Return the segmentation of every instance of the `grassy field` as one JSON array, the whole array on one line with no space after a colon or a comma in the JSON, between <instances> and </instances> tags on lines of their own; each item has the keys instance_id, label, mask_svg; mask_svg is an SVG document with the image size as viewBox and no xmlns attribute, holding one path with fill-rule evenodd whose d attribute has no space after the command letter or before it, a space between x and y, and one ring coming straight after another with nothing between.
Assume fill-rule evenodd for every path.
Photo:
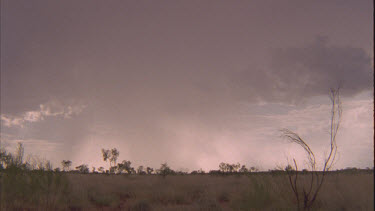
<instances>
[{"instance_id":1,"label":"grassy field","mask_svg":"<svg viewBox=\"0 0 375 211\"><path fill-rule=\"evenodd\" d=\"M286 174L262 173L254 173L246 175L169 175L165 177L158 175L117 175L95 174L59 173L38 171L28 172L11 172L7 169L7 173L2 172L2 183L1 206L2 210L132 210L137 211L158 210L162 211L175 210L275 210L296 210L296 202L289 184ZM374 210L374 178L373 171L369 172L348 172L330 173L327 177L313 209L316 210ZM308 175L300 175L307 179Z\"/></svg>"}]
</instances>

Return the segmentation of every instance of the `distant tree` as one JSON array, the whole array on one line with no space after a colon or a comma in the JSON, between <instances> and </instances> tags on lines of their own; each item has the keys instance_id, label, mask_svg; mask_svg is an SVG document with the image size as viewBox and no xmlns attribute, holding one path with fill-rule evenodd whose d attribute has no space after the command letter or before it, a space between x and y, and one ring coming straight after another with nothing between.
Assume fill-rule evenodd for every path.
<instances>
[{"instance_id":1,"label":"distant tree","mask_svg":"<svg viewBox=\"0 0 375 211\"><path fill-rule=\"evenodd\" d=\"M13 154L9 152L5 152L7 151L3 149L0 149L0 169L7 168L10 166L17 166L15 167L26 169L26 165L23 163L24 149L23 144L19 142L17 145L16 152Z\"/></svg>"},{"instance_id":2,"label":"distant tree","mask_svg":"<svg viewBox=\"0 0 375 211\"><path fill-rule=\"evenodd\" d=\"M54 172L60 172L61 171L59 167L58 167L54 169Z\"/></svg>"},{"instance_id":3,"label":"distant tree","mask_svg":"<svg viewBox=\"0 0 375 211\"><path fill-rule=\"evenodd\" d=\"M89 173L89 170L88 165L84 164L81 165L76 167L75 168L81 173L85 173L83 174Z\"/></svg>"},{"instance_id":4,"label":"distant tree","mask_svg":"<svg viewBox=\"0 0 375 211\"><path fill-rule=\"evenodd\" d=\"M72 161L68 160L63 160L61 163L63 167L63 171L69 171L71 164L72 166Z\"/></svg>"},{"instance_id":5,"label":"distant tree","mask_svg":"<svg viewBox=\"0 0 375 211\"><path fill-rule=\"evenodd\" d=\"M37 170L39 170L44 171L46 167L45 162L44 164L44 160L37 160L35 165Z\"/></svg>"},{"instance_id":6,"label":"distant tree","mask_svg":"<svg viewBox=\"0 0 375 211\"><path fill-rule=\"evenodd\" d=\"M250 172L258 172L259 171L258 168L254 167L250 167L249 171L250 169Z\"/></svg>"},{"instance_id":7,"label":"distant tree","mask_svg":"<svg viewBox=\"0 0 375 211\"><path fill-rule=\"evenodd\" d=\"M198 172L197 170L192 170L194 171L190 172L191 175L195 175L199 173Z\"/></svg>"},{"instance_id":8,"label":"distant tree","mask_svg":"<svg viewBox=\"0 0 375 211\"><path fill-rule=\"evenodd\" d=\"M100 173L105 173L105 171L104 167L99 167L98 170Z\"/></svg>"},{"instance_id":9,"label":"distant tree","mask_svg":"<svg viewBox=\"0 0 375 211\"><path fill-rule=\"evenodd\" d=\"M7 154L7 152L1 148L0 149L0 170L6 169L5 168L5 158Z\"/></svg>"},{"instance_id":10,"label":"distant tree","mask_svg":"<svg viewBox=\"0 0 375 211\"><path fill-rule=\"evenodd\" d=\"M118 163L118 172L120 173L124 172L128 174L132 174L132 170L131 163L130 161L123 160L122 163Z\"/></svg>"},{"instance_id":11,"label":"distant tree","mask_svg":"<svg viewBox=\"0 0 375 211\"><path fill-rule=\"evenodd\" d=\"M142 165L140 166L139 166L137 170L137 174L143 175L147 173L144 171L144 167Z\"/></svg>"},{"instance_id":12,"label":"distant tree","mask_svg":"<svg viewBox=\"0 0 375 211\"><path fill-rule=\"evenodd\" d=\"M220 171L225 173L226 172L228 171L228 165L227 164L222 162L222 163L219 164L219 169Z\"/></svg>"},{"instance_id":13,"label":"distant tree","mask_svg":"<svg viewBox=\"0 0 375 211\"><path fill-rule=\"evenodd\" d=\"M14 161L13 161L16 166L21 166L23 163L24 152L24 148L22 143L19 142L17 143L16 154L14 158Z\"/></svg>"},{"instance_id":14,"label":"distant tree","mask_svg":"<svg viewBox=\"0 0 375 211\"><path fill-rule=\"evenodd\" d=\"M347 167L343 170L346 171L356 171L359 170L355 167Z\"/></svg>"},{"instance_id":15,"label":"distant tree","mask_svg":"<svg viewBox=\"0 0 375 211\"><path fill-rule=\"evenodd\" d=\"M11 164L12 160L12 156L11 153L8 152L4 149L0 149L0 169L4 169Z\"/></svg>"},{"instance_id":16,"label":"distant tree","mask_svg":"<svg viewBox=\"0 0 375 211\"><path fill-rule=\"evenodd\" d=\"M115 148L114 148L110 150L108 149L104 149L100 150L102 151L103 160L105 161L109 161L110 165L110 171L112 174L115 168L116 170L116 163L119 155L119 151Z\"/></svg>"},{"instance_id":17,"label":"distant tree","mask_svg":"<svg viewBox=\"0 0 375 211\"><path fill-rule=\"evenodd\" d=\"M50 171L54 170L53 169L52 163L50 161L46 161L45 166L45 170Z\"/></svg>"},{"instance_id":18,"label":"distant tree","mask_svg":"<svg viewBox=\"0 0 375 211\"><path fill-rule=\"evenodd\" d=\"M159 174L163 176L164 177L167 175L172 174L175 172L169 167L167 163L163 163L163 165L162 163L160 169L158 169Z\"/></svg>"},{"instance_id":19,"label":"distant tree","mask_svg":"<svg viewBox=\"0 0 375 211\"><path fill-rule=\"evenodd\" d=\"M147 174L152 174L154 170L153 168L149 167L147 167L146 170Z\"/></svg>"},{"instance_id":20,"label":"distant tree","mask_svg":"<svg viewBox=\"0 0 375 211\"><path fill-rule=\"evenodd\" d=\"M201 167L199 170L195 170L189 173L193 175L198 174L205 174L205 172Z\"/></svg>"},{"instance_id":21,"label":"distant tree","mask_svg":"<svg viewBox=\"0 0 375 211\"><path fill-rule=\"evenodd\" d=\"M110 166L116 166L117 159L119 155L119 151L115 148L114 148L112 150L111 148L111 153L110 162L113 164Z\"/></svg>"},{"instance_id":22,"label":"distant tree","mask_svg":"<svg viewBox=\"0 0 375 211\"><path fill-rule=\"evenodd\" d=\"M188 172L181 170L177 170L173 172L177 175L187 175L188 173Z\"/></svg>"},{"instance_id":23,"label":"distant tree","mask_svg":"<svg viewBox=\"0 0 375 211\"><path fill-rule=\"evenodd\" d=\"M287 171L291 172L296 170L289 164L285 167L285 171L289 172Z\"/></svg>"},{"instance_id":24,"label":"distant tree","mask_svg":"<svg viewBox=\"0 0 375 211\"><path fill-rule=\"evenodd\" d=\"M234 172L234 166L230 164L228 164L228 168L230 173Z\"/></svg>"},{"instance_id":25,"label":"distant tree","mask_svg":"<svg viewBox=\"0 0 375 211\"><path fill-rule=\"evenodd\" d=\"M222 171L218 170L211 170L210 169L209 174L214 175L219 175L223 173Z\"/></svg>"},{"instance_id":26,"label":"distant tree","mask_svg":"<svg viewBox=\"0 0 375 211\"><path fill-rule=\"evenodd\" d=\"M247 173L249 171L246 167L245 165L242 165L240 169L239 170L240 173Z\"/></svg>"},{"instance_id":27,"label":"distant tree","mask_svg":"<svg viewBox=\"0 0 375 211\"><path fill-rule=\"evenodd\" d=\"M232 167L231 166L232 172L238 172L239 169L241 165L239 164L241 163L236 163L238 164L233 164L231 165Z\"/></svg>"},{"instance_id":28,"label":"distant tree","mask_svg":"<svg viewBox=\"0 0 375 211\"><path fill-rule=\"evenodd\" d=\"M109 171L112 175L114 173L118 173L118 168L119 170L118 166L113 166L111 167L110 167Z\"/></svg>"},{"instance_id":29,"label":"distant tree","mask_svg":"<svg viewBox=\"0 0 375 211\"><path fill-rule=\"evenodd\" d=\"M110 150L106 149L102 149L101 151L102 151L103 160L106 161L110 158Z\"/></svg>"},{"instance_id":30,"label":"distant tree","mask_svg":"<svg viewBox=\"0 0 375 211\"><path fill-rule=\"evenodd\" d=\"M196 172L199 174L205 174L205 171L201 168Z\"/></svg>"},{"instance_id":31,"label":"distant tree","mask_svg":"<svg viewBox=\"0 0 375 211\"><path fill-rule=\"evenodd\" d=\"M219 164L219 168L221 172L226 173L234 173L238 171L241 165L239 163L235 164L223 163L223 162Z\"/></svg>"},{"instance_id":32,"label":"distant tree","mask_svg":"<svg viewBox=\"0 0 375 211\"><path fill-rule=\"evenodd\" d=\"M136 170L132 167L130 169L130 174L136 174Z\"/></svg>"},{"instance_id":33,"label":"distant tree","mask_svg":"<svg viewBox=\"0 0 375 211\"><path fill-rule=\"evenodd\" d=\"M92 167L92 173L98 173L96 171L96 167Z\"/></svg>"}]
</instances>

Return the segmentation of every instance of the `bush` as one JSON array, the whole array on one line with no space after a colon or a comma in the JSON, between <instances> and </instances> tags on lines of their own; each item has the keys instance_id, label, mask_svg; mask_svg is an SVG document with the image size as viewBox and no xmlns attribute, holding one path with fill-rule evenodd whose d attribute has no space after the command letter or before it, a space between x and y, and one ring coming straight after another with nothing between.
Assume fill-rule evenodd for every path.
<instances>
[{"instance_id":1,"label":"bush","mask_svg":"<svg viewBox=\"0 0 375 211\"><path fill-rule=\"evenodd\" d=\"M51 163L47 161L40 161L36 164L31 164L27 162L23 162L23 145L19 143L17 151L14 155L3 150L1 161L2 166L4 167L0 173L1 175L1 191L2 193L0 210L4 209L5 210L29 209L42 208L46 210L54 210L63 207L67 200L67 196L70 190L70 187L67 178L62 173L51 171L52 167ZM39 169L35 169L36 166Z\"/></svg>"}]
</instances>

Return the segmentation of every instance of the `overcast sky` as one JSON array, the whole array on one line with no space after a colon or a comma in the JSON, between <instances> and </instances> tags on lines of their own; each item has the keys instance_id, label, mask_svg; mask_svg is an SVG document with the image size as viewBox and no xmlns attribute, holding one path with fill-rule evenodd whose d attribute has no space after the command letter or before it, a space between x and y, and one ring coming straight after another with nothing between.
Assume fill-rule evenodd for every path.
<instances>
[{"instance_id":1,"label":"overcast sky","mask_svg":"<svg viewBox=\"0 0 375 211\"><path fill-rule=\"evenodd\" d=\"M265 170L286 164L288 159L296 158L300 166L304 165L304 152L280 137L280 129L288 128L303 136L317 156L320 168L329 147L330 101L328 96L330 88L336 88L340 83L343 109L343 116L337 139L339 157L334 168L357 167L373 167L374 148L373 143L373 6L371 0L267 1L97 1L3 0L1 4L1 134L2 146L12 151L17 141L25 144L25 153L50 160L58 168L62 159L72 160L75 167L85 162L91 166L109 166L102 159L100 148L117 148L120 152L119 161L130 160L135 167L142 165L156 168L166 161L174 169L217 169L220 162L239 163Z\"/></svg>"}]
</instances>

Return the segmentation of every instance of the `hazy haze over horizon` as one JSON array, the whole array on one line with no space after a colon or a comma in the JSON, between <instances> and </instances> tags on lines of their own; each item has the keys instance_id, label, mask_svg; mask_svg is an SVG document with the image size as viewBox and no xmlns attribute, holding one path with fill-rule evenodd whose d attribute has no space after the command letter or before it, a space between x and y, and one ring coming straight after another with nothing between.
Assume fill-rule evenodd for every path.
<instances>
[{"instance_id":1,"label":"hazy haze over horizon","mask_svg":"<svg viewBox=\"0 0 375 211\"><path fill-rule=\"evenodd\" d=\"M1 145L12 151L17 142L24 142L26 154L38 155L52 161L56 168L63 159L73 160L73 167L85 163L91 166L109 166L102 160L100 148L117 148L120 152L119 161L130 160L133 166L143 165L158 168L161 163L168 162L173 169L218 169L219 162L240 163L266 170L285 163L294 156L303 167L304 152L280 137L280 128L289 128L304 137L318 157L318 162L322 163L324 152L329 151L329 131L330 109L329 90L341 84L343 116L337 139L339 156L334 168L357 167L374 167L373 122L373 1L322 0L311 2L258 0L254 1L72 1L25 0L21 1L1 1Z\"/></svg>"}]
</instances>

